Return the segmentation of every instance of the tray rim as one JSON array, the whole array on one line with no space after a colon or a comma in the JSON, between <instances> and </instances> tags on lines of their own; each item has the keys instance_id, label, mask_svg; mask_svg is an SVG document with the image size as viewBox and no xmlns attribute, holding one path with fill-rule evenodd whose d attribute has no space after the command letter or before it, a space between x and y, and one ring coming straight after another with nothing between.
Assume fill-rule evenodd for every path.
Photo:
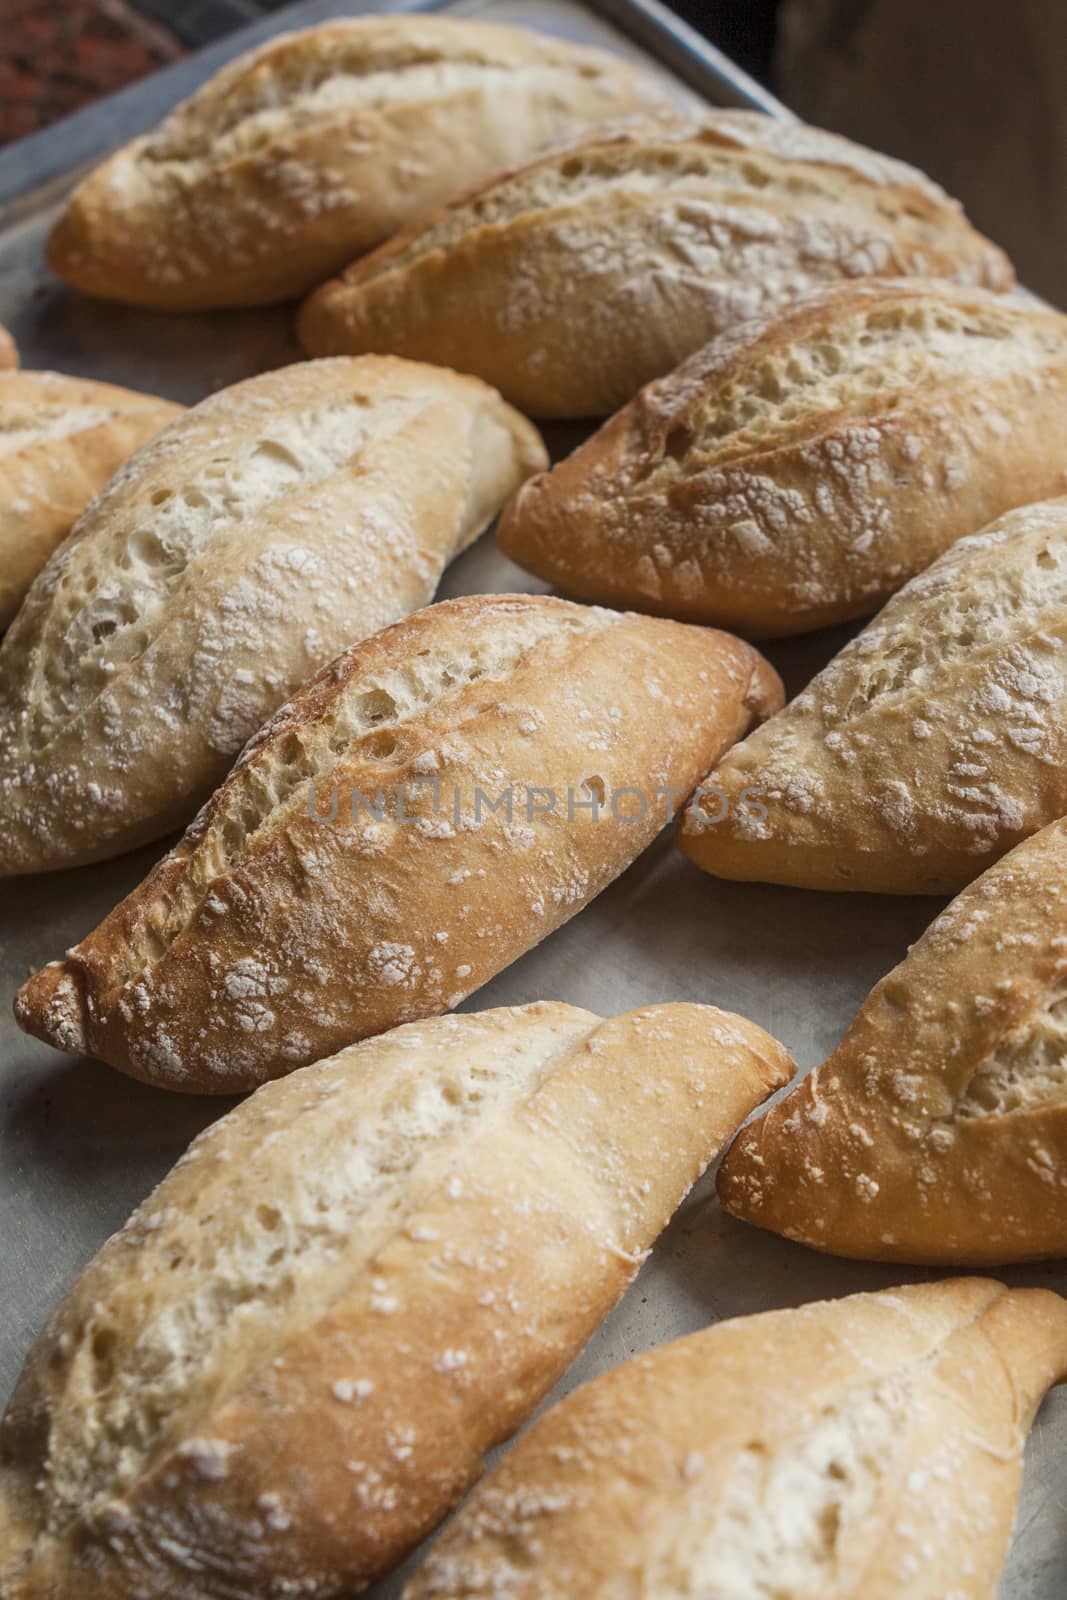
<instances>
[{"instance_id":1,"label":"tray rim","mask_svg":"<svg viewBox=\"0 0 1067 1600\"><path fill-rule=\"evenodd\" d=\"M148 76L0 150L0 232L50 204L105 155L155 124L169 109L191 93L226 62L279 33L318 22L354 16L422 14L455 10L460 0L298 0ZM572 0L579 6L627 36L677 79L716 106L758 110L784 120L795 120L793 113L739 66L658 0Z\"/></svg>"}]
</instances>

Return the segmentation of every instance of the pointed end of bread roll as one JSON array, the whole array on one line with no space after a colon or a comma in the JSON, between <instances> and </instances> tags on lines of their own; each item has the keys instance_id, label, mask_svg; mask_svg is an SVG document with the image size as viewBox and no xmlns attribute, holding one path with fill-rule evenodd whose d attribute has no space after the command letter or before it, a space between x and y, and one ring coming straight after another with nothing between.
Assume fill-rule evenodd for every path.
<instances>
[{"instance_id":1,"label":"pointed end of bread roll","mask_svg":"<svg viewBox=\"0 0 1067 1600\"><path fill-rule=\"evenodd\" d=\"M296 323L296 332L299 343L307 355L314 357L324 357L336 353L339 348L335 325L336 320L333 308L339 285L337 279L330 279L314 290L300 306Z\"/></svg>"},{"instance_id":2,"label":"pointed end of bread roll","mask_svg":"<svg viewBox=\"0 0 1067 1600\"><path fill-rule=\"evenodd\" d=\"M14 1015L20 1029L71 1055L86 1053L86 1040L83 990L68 962L56 961L49 964L22 985L14 999Z\"/></svg>"},{"instance_id":3,"label":"pointed end of bread roll","mask_svg":"<svg viewBox=\"0 0 1067 1600\"><path fill-rule=\"evenodd\" d=\"M720 1166L716 1179L716 1188L720 1204L730 1215L754 1225L766 1227L784 1233L783 1218L768 1220L766 1214L768 1207L768 1176L762 1146L768 1112L741 1130L729 1148ZM802 1084L796 1095L803 1095Z\"/></svg>"},{"instance_id":4,"label":"pointed end of bread roll","mask_svg":"<svg viewBox=\"0 0 1067 1600\"><path fill-rule=\"evenodd\" d=\"M123 299L127 289L122 268L122 250L128 239L126 229L118 223L110 232L106 225L107 192L127 193L130 186L129 164L121 150L87 175L75 189L53 224L45 242L44 253L47 266L68 285L84 293L108 299Z\"/></svg>"}]
</instances>

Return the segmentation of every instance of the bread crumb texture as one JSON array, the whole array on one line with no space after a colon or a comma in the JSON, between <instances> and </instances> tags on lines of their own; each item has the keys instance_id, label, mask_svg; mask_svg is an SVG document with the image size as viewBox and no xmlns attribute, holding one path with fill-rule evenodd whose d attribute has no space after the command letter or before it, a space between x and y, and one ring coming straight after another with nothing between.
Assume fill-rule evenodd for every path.
<instances>
[{"instance_id":1,"label":"bread crumb texture","mask_svg":"<svg viewBox=\"0 0 1067 1600\"><path fill-rule=\"evenodd\" d=\"M1067 500L1060 499L1011 511L982 533L963 539L903 589L788 707L726 757L709 780L731 800L743 789L758 791L763 810L730 805L725 820L712 826L703 821L698 800L683 822L681 845L698 863L717 875L822 888L941 894L955 892L1017 843L1067 811L1067 757L1062 738L1067 719Z\"/></svg>"},{"instance_id":2,"label":"bread crumb texture","mask_svg":"<svg viewBox=\"0 0 1067 1600\"><path fill-rule=\"evenodd\" d=\"M177 1089L222 1092L255 1085L384 1028L449 1009L576 912L638 855L729 743L781 703L781 684L754 650L728 636L541 596L472 596L428 608L339 656L261 731L179 844L93 934L22 988L15 1007L22 1025L61 1047L86 1050L139 1077ZM610 803L625 789L635 806Z\"/></svg>"},{"instance_id":3,"label":"bread crumb texture","mask_svg":"<svg viewBox=\"0 0 1067 1600\"><path fill-rule=\"evenodd\" d=\"M135 449L181 413L180 407L162 399L110 385L49 372L0 372L0 469L3 473L4 495L0 510L0 629L10 625L34 578L84 508Z\"/></svg>"},{"instance_id":4,"label":"bread crumb texture","mask_svg":"<svg viewBox=\"0 0 1067 1600\"><path fill-rule=\"evenodd\" d=\"M536 415L603 415L629 400L642 385L668 371L716 335L823 285L876 275L933 276L1006 290L1014 279L1005 257L970 227L957 204L915 170L823 132L749 112L716 112L698 120L665 116L604 129L577 139L423 217L311 297L301 317L302 337L313 354L379 349L462 365L493 382L516 404Z\"/></svg>"},{"instance_id":5,"label":"bread crumb texture","mask_svg":"<svg viewBox=\"0 0 1067 1600\"><path fill-rule=\"evenodd\" d=\"M61 214L48 245L49 262L68 282L105 297L176 309L261 303L296 296L386 238L412 216L503 166L525 159L551 141L602 121L663 108L672 102L670 86L612 55L528 30L422 15L343 20L277 37L228 65L149 134L119 151L82 182Z\"/></svg>"},{"instance_id":6,"label":"bread crumb texture","mask_svg":"<svg viewBox=\"0 0 1067 1600\"><path fill-rule=\"evenodd\" d=\"M897 967L873 990L839 1048L797 1090L739 1138L720 1171L720 1192L727 1208L746 1219L832 1253L919 1262L990 1264L1067 1254L1067 825L1060 821L1018 846L952 902Z\"/></svg>"},{"instance_id":7,"label":"bread crumb texture","mask_svg":"<svg viewBox=\"0 0 1067 1600\"><path fill-rule=\"evenodd\" d=\"M115 854L188 820L247 740L295 688L341 648L430 600L444 566L481 531L513 489L546 458L535 430L478 381L386 357L304 364L249 380L204 401L136 452L89 507L39 577L0 650L0 872L35 871Z\"/></svg>"},{"instance_id":8,"label":"bread crumb texture","mask_svg":"<svg viewBox=\"0 0 1067 1600\"><path fill-rule=\"evenodd\" d=\"M758 1027L705 1006L657 1005L608 1021L564 1004L544 1003L405 1026L265 1088L206 1131L84 1273L35 1345L0 1429L0 1584L8 1600L119 1600L347 1596L404 1556L479 1474L483 1453L506 1436L552 1384L634 1275L647 1249L699 1172L746 1113L792 1072L786 1053Z\"/></svg>"},{"instance_id":9,"label":"bread crumb texture","mask_svg":"<svg viewBox=\"0 0 1067 1600\"><path fill-rule=\"evenodd\" d=\"M803 631L870 611L957 539L1019 504L1062 493L1067 486L1059 440L1067 378L1067 317L1013 298L945 283L887 280L836 286L721 337L643 394L552 473L530 481L515 497L501 526L501 546L529 569L586 599L628 604L762 636Z\"/></svg>"},{"instance_id":10,"label":"bread crumb texture","mask_svg":"<svg viewBox=\"0 0 1067 1600\"><path fill-rule=\"evenodd\" d=\"M576 1595L625 1595L636 1600L684 1600L696 1594L733 1600L985 1600L993 1592L1010 1536L1025 1435L1043 1393L1067 1369L1067 1305L1055 1295L964 1278L736 1319L631 1360L573 1394L538 1422L473 1496L405 1590L405 1600L569 1600Z\"/></svg>"}]
</instances>

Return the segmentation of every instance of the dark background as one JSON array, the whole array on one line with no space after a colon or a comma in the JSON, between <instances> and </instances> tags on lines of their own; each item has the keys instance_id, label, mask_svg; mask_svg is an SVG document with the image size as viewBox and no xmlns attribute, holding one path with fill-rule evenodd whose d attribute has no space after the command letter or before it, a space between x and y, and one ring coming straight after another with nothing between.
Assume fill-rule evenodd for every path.
<instances>
[{"instance_id":1,"label":"dark background","mask_svg":"<svg viewBox=\"0 0 1067 1600\"><path fill-rule=\"evenodd\" d=\"M808 0L672 0L673 8L807 119L902 157L927 170L962 200L975 223L1009 249L1024 282L1060 305L1066 301L1067 242L1067 0ZM260 16L279 0L0 0L0 143L10 141Z\"/></svg>"}]
</instances>

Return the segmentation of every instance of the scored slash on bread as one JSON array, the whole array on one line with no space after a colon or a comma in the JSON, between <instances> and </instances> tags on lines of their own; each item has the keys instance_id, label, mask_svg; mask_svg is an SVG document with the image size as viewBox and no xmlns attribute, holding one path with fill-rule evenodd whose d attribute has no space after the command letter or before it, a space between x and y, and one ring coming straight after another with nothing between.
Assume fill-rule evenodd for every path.
<instances>
[{"instance_id":1,"label":"scored slash on bread","mask_svg":"<svg viewBox=\"0 0 1067 1600\"><path fill-rule=\"evenodd\" d=\"M728 754L708 779L711 804L707 811L698 796L680 823L679 844L697 865L716 876L818 889L905 894L954 894L1016 844L1067 811L1067 501L1063 498L1011 511L981 533L963 539L903 588L786 709Z\"/></svg>"},{"instance_id":2,"label":"scored slash on bread","mask_svg":"<svg viewBox=\"0 0 1067 1600\"><path fill-rule=\"evenodd\" d=\"M825 1063L738 1138L719 1171L719 1195L727 1210L749 1222L835 1255L926 1264L982 1266L1067 1254L1067 825L1059 821L1017 847L954 900L898 965L871 993L843 1040Z\"/></svg>"},{"instance_id":3,"label":"scored slash on bread","mask_svg":"<svg viewBox=\"0 0 1067 1600\"><path fill-rule=\"evenodd\" d=\"M321 672L260 733L180 842L93 933L22 987L15 1003L21 1026L70 1053L88 1052L147 1082L195 1093L245 1089L398 1023L449 1010L583 907L637 857L728 746L782 703L781 681L753 648L726 634L529 595L470 596L433 606L351 648Z\"/></svg>"},{"instance_id":4,"label":"scored slash on bread","mask_svg":"<svg viewBox=\"0 0 1067 1600\"><path fill-rule=\"evenodd\" d=\"M33 1348L0 1429L0 1585L6 1600L187 1600L210 1594L240 1600L287 1594L345 1600L402 1559L479 1476L486 1452L509 1435L560 1376L625 1289L688 1188L747 1113L792 1074L785 1050L754 1024L703 1005L654 1005L608 1020L567 1005L546 1002L405 1026L266 1087L207 1131L82 1275Z\"/></svg>"},{"instance_id":5,"label":"scored slash on bread","mask_svg":"<svg viewBox=\"0 0 1067 1600\"><path fill-rule=\"evenodd\" d=\"M871 612L954 542L1014 507L1067 491L1067 317L1023 300L947 283L885 280L835 286L717 340L666 378L653 384L564 463L520 488L500 522L499 544L515 561L577 598L644 609L761 638L811 630Z\"/></svg>"},{"instance_id":6,"label":"scored slash on bread","mask_svg":"<svg viewBox=\"0 0 1067 1600\"><path fill-rule=\"evenodd\" d=\"M430 205L562 137L607 119L664 108L676 99L670 84L608 53L525 29L438 16L381 16L342 20L279 36L227 65L149 134L118 151L81 182L61 213L47 244L48 264L74 287L105 298L173 310L262 304L303 294Z\"/></svg>"},{"instance_id":7,"label":"scored slash on bread","mask_svg":"<svg viewBox=\"0 0 1067 1600\"><path fill-rule=\"evenodd\" d=\"M1067 1375L1067 1302L1043 1290L1012 1290L978 1279L962 1279L849 1297L725 1322L627 1361L569 1396L535 1424L473 1495L432 1549L404 1593L404 1600L569 1600L624 1596L639 1600L771 1600L993 1600L1012 1530L1026 1433L1047 1388Z\"/></svg>"},{"instance_id":8,"label":"scored slash on bread","mask_svg":"<svg viewBox=\"0 0 1067 1600\"><path fill-rule=\"evenodd\" d=\"M604 129L572 141L422 217L307 300L298 325L304 347L316 355L382 350L456 366L484 377L531 416L605 416L723 331L827 283L877 275L940 277L1007 290L1014 279L1005 256L970 227L958 205L916 170L827 133L752 112L717 112L697 120L665 117Z\"/></svg>"},{"instance_id":9,"label":"scored slash on bread","mask_svg":"<svg viewBox=\"0 0 1067 1600\"><path fill-rule=\"evenodd\" d=\"M0 873L27 873L111 857L184 825L225 775L242 745L297 687L341 649L430 601L445 566L480 534L515 488L548 460L536 430L478 379L389 358L300 363L224 389L180 417L133 456L86 511L37 579L0 650Z\"/></svg>"},{"instance_id":10,"label":"scored slash on bread","mask_svg":"<svg viewBox=\"0 0 1067 1600\"><path fill-rule=\"evenodd\" d=\"M182 407L157 397L106 384L43 371L0 372L0 460L3 472L3 495L0 499L0 630L10 624L36 575L83 510L133 451L181 413Z\"/></svg>"}]
</instances>

